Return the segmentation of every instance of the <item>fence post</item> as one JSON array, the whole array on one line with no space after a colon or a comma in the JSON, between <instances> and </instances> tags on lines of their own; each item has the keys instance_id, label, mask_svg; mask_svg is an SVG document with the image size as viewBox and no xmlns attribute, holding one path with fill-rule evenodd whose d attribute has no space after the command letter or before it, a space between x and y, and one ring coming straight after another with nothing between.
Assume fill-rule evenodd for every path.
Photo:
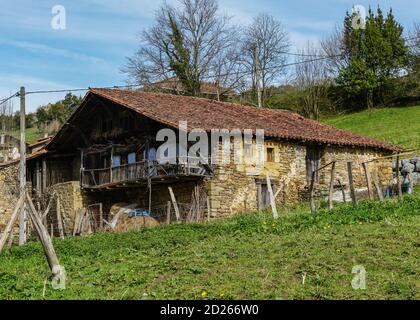
<instances>
[{"instance_id":1,"label":"fence post","mask_svg":"<svg viewBox=\"0 0 420 320\"><path fill-rule=\"evenodd\" d=\"M353 174L352 169L352 162L347 162L348 173L349 179L350 192L353 204L353 205L357 205L357 201L356 194L354 186Z\"/></svg>"},{"instance_id":2,"label":"fence post","mask_svg":"<svg viewBox=\"0 0 420 320\"><path fill-rule=\"evenodd\" d=\"M310 205L311 213L316 213L316 208L314 200L314 190L315 178L316 174L315 169L312 173L311 177L310 190L309 188L310 200Z\"/></svg>"},{"instance_id":3,"label":"fence post","mask_svg":"<svg viewBox=\"0 0 420 320\"><path fill-rule=\"evenodd\" d=\"M400 156L398 155L396 159L397 165L397 182L398 200L401 201L402 201L402 188L400 178Z\"/></svg>"},{"instance_id":4,"label":"fence post","mask_svg":"<svg viewBox=\"0 0 420 320\"><path fill-rule=\"evenodd\" d=\"M335 178L336 162L334 162L332 163L331 176L329 192L329 209L331 210L333 207L333 200L334 184Z\"/></svg>"},{"instance_id":5,"label":"fence post","mask_svg":"<svg viewBox=\"0 0 420 320\"><path fill-rule=\"evenodd\" d=\"M371 178L369 170L368 165L367 163L362 163L362 164L364 171L365 174L368 191L369 197L370 200L374 200L373 195L372 189Z\"/></svg>"}]
</instances>

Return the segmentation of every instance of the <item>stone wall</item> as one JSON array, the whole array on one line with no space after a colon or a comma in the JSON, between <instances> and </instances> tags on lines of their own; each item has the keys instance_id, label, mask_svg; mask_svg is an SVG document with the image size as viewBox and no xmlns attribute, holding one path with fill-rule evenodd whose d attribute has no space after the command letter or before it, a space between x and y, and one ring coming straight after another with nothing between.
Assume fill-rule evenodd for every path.
<instances>
[{"instance_id":1,"label":"stone wall","mask_svg":"<svg viewBox=\"0 0 420 320\"><path fill-rule=\"evenodd\" d=\"M258 181L265 181L267 171L269 172L272 182L276 187L284 185L276 201L280 203L292 203L304 200L307 196L309 182L306 172L306 146L294 143L275 141L267 141L265 148L274 148L274 162L265 162L265 166L258 176L249 176L245 173L247 168L244 164L238 165L231 164L217 167L215 177L206 184L211 201L212 217L229 216L236 213L258 210ZM383 152L360 148L350 148L335 146L326 146L321 161L321 166L336 160L336 176L348 191L349 187L347 165L348 160L353 162L353 172L355 188L362 190L366 188L366 181L362 165L366 161L384 156ZM369 163L369 169L373 174L378 176L382 185L388 185L392 180L392 159ZM321 171L319 181L316 185L317 190L329 188L331 168Z\"/></svg>"},{"instance_id":2,"label":"stone wall","mask_svg":"<svg viewBox=\"0 0 420 320\"><path fill-rule=\"evenodd\" d=\"M11 165L0 167L0 227L1 231L10 219L13 209L18 200L18 189L19 191L18 182L18 176L19 168L18 164L14 164L16 165Z\"/></svg>"}]
</instances>

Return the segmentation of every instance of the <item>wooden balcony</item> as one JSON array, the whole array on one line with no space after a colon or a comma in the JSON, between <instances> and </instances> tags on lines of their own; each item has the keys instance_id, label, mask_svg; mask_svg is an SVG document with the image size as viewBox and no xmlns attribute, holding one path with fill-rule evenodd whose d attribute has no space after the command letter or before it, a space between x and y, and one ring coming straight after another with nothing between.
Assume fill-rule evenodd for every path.
<instances>
[{"instance_id":1,"label":"wooden balcony","mask_svg":"<svg viewBox=\"0 0 420 320\"><path fill-rule=\"evenodd\" d=\"M149 179L154 182L159 181L164 181L168 182L182 178L196 179L202 177L208 176L212 174L212 170L210 166L201 164L190 159L190 162L186 164L160 164L156 161L149 161L145 160L137 163L122 165L117 167L96 169L81 169L81 184L84 189L110 189L114 188L136 186L148 183Z\"/></svg>"}]
</instances>

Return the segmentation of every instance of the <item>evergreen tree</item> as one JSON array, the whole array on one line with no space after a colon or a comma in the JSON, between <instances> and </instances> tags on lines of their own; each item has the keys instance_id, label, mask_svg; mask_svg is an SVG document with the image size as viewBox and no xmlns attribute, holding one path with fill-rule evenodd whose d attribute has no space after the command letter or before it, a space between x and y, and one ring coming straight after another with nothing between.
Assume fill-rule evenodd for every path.
<instances>
[{"instance_id":1,"label":"evergreen tree","mask_svg":"<svg viewBox=\"0 0 420 320\"><path fill-rule=\"evenodd\" d=\"M370 108L374 106L377 102L382 102L385 91L387 90L389 82L400 74L402 69L406 67L408 62L408 52L403 35L403 28L395 19L391 8L385 18L379 6L375 14L370 8L364 28L355 28L353 24L354 19L357 19L357 13L351 14L347 13L344 22L344 32L342 46L343 53L348 62L347 66L341 69L338 78L338 82L351 100L365 107Z\"/></svg>"}]
</instances>

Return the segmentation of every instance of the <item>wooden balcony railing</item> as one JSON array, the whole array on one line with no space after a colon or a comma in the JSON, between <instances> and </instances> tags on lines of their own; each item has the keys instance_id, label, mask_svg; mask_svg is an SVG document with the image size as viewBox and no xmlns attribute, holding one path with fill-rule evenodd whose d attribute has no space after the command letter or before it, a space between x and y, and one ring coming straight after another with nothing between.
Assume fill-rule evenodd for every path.
<instances>
[{"instance_id":1,"label":"wooden balcony railing","mask_svg":"<svg viewBox=\"0 0 420 320\"><path fill-rule=\"evenodd\" d=\"M131 164L122 165L117 167L97 169L82 169L81 174L81 183L83 187L98 187L126 182L137 182L151 178L185 176L208 176L211 172L210 167L201 164L197 161L191 161L190 157L190 162L186 164L160 164L156 161L143 161Z\"/></svg>"}]
</instances>

